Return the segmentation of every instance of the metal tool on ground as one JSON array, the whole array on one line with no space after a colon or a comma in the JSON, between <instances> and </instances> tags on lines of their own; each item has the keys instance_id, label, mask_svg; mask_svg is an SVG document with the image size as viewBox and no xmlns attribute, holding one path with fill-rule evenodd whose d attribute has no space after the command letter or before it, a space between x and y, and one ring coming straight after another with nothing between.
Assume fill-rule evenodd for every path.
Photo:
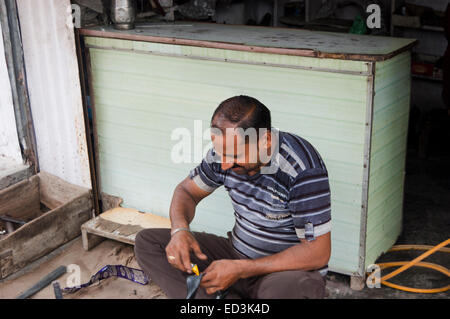
<instances>
[{"instance_id":1,"label":"metal tool on ground","mask_svg":"<svg viewBox=\"0 0 450 319\"><path fill-rule=\"evenodd\" d=\"M55 299L63 299L62 291L60 286L59 283L60 282L55 281L54 283L53 281L53 286L55 297Z\"/></svg>"},{"instance_id":2,"label":"metal tool on ground","mask_svg":"<svg viewBox=\"0 0 450 319\"><path fill-rule=\"evenodd\" d=\"M61 276L67 272L67 270L66 266L59 266L59 267L44 277L34 285L23 293L19 295L16 299L25 299L30 297L33 295L46 287Z\"/></svg>"}]
</instances>

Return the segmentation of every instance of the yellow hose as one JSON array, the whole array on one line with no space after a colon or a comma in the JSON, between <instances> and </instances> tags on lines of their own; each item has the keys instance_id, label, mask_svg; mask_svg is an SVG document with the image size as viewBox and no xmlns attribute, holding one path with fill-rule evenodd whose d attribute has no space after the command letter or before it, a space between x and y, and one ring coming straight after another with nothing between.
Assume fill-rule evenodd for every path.
<instances>
[{"instance_id":1,"label":"yellow hose","mask_svg":"<svg viewBox=\"0 0 450 319\"><path fill-rule=\"evenodd\" d=\"M381 283L392 288L415 293L435 293L444 292L450 289L450 284L444 287L431 289L422 289L403 286L391 283L387 281L402 272L414 266L417 266L429 268L436 270L450 277L450 271L446 268L437 264L422 262L420 261L437 251L450 253L450 249L444 247L450 244L450 238L436 246L418 245L402 245L394 246L387 252L406 250L425 250L427 251L411 261L389 262L376 264L382 269L399 266L403 266L396 270L380 278Z\"/></svg>"}]
</instances>

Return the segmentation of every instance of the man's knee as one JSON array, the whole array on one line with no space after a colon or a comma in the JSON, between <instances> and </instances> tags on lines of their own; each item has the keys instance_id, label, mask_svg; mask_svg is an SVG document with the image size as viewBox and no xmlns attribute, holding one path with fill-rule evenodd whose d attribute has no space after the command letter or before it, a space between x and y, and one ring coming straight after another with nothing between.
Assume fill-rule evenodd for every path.
<instances>
[{"instance_id":1,"label":"man's knee","mask_svg":"<svg viewBox=\"0 0 450 319\"><path fill-rule=\"evenodd\" d=\"M318 272L300 271L285 271L283 272L274 273L264 276L258 288L257 295L257 299L321 299L325 297L325 279Z\"/></svg>"},{"instance_id":2,"label":"man's knee","mask_svg":"<svg viewBox=\"0 0 450 319\"><path fill-rule=\"evenodd\" d=\"M162 250L167 244L170 237L170 229L144 229L137 233L135 240L135 248L134 248L136 255L144 251L149 252L155 250Z\"/></svg>"}]
</instances>

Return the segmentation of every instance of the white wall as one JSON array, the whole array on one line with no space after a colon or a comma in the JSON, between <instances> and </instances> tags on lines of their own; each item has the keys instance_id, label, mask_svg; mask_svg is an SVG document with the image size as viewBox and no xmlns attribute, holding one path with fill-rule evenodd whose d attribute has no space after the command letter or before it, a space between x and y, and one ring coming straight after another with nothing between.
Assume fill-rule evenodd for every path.
<instances>
[{"instance_id":1,"label":"white wall","mask_svg":"<svg viewBox=\"0 0 450 319\"><path fill-rule=\"evenodd\" d=\"M4 46L1 25L0 26L0 157L8 157L15 162L22 163L22 157L18 139L14 111L11 89L7 67L4 52Z\"/></svg>"},{"instance_id":2,"label":"white wall","mask_svg":"<svg viewBox=\"0 0 450 319\"><path fill-rule=\"evenodd\" d=\"M69 14L66 10L70 4L70 0L41 0L37 1L23 0L17 0L21 30L29 95L35 131L39 164L41 171L46 171L74 184L90 188L91 184L81 94L73 28L67 25Z\"/></svg>"}]
</instances>

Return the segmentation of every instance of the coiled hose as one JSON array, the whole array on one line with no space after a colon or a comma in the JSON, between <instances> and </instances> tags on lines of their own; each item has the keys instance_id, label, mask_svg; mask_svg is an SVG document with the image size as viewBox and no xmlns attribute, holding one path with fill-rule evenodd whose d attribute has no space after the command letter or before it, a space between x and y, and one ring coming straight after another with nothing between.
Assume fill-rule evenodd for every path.
<instances>
[{"instance_id":1,"label":"coiled hose","mask_svg":"<svg viewBox=\"0 0 450 319\"><path fill-rule=\"evenodd\" d=\"M436 270L450 277L450 271L446 268L440 265L420 261L424 259L437 251L450 253L450 248L445 248L450 242L450 238L445 241L435 246L421 245L397 245L392 247L388 252L407 250L425 250L427 251L411 261L390 262L377 264L381 270L387 268L401 266L400 268L380 278L381 283L392 288L409 292L420 293L435 293L444 292L450 289L450 285L439 288L427 289L422 289L398 285L387 281L402 272L414 266L429 268Z\"/></svg>"}]
</instances>

